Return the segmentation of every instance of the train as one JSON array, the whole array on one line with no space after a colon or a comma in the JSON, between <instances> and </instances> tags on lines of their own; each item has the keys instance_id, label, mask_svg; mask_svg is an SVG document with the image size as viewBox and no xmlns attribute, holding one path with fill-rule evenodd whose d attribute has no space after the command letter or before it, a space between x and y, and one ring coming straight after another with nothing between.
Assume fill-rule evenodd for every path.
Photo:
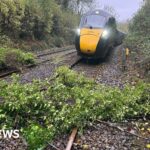
<instances>
[{"instance_id":1,"label":"train","mask_svg":"<svg viewBox=\"0 0 150 150\"><path fill-rule=\"evenodd\" d=\"M92 59L98 59L105 58L110 49L118 45L122 44L122 42L125 36L126 35L118 30L117 31L117 26L116 19L110 14L109 13L102 10L93 10L95 11L90 11L85 14L81 17L81 19L79 27L76 31L75 41L75 45L77 52L77 54L83 58Z\"/></svg>"}]
</instances>

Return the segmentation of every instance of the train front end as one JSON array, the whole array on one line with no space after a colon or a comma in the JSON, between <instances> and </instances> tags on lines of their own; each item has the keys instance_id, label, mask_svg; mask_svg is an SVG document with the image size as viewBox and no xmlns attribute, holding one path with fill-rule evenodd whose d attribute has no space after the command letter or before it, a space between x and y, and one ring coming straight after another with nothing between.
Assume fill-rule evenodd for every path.
<instances>
[{"instance_id":1,"label":"train front end","mask_svg":"<svg viewBox=\"0 0 150 150\"><path fill-rule=\"evenodd\" d=\"M110 40L109 33L108 29L105 28L107 23L108 17L100 13L100 11L95 11L90 13L89 13L82 17L81 20L79 28L77 30L75 42L75 44L78 54L79 55L84 58L89 58L96 59L103 58L105 57L108 50L108 46L111 42Z\"/></svg>"}]
</instances>

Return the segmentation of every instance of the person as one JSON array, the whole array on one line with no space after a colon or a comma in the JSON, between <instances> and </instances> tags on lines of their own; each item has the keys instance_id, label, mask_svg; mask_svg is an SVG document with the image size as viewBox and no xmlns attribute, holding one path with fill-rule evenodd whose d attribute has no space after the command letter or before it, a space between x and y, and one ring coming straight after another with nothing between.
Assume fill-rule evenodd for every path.
<instances>
[{"instance_id":1,"label":"person","mask_svg":"<svg viewBox=\"0 0 150 150\"><path fill-rule=\"evenodd\" d=\"M122 70L125 71L126 69L126 50L123 46L122 48Z\"/></svg>"},{"instance_id":2,"label":"person","mask_svg":"<svg viewBox=\"0 0 150 150\"><path fill-rule=\"evenodd\" d=\"M129 49L127 47L126 49L126 60L128 60L129 53Z\"/></svg>"},{"instance_id":3,"label":"person","mask_svg":"<svg viewBox=\"0 0 150 150\"><path fill-rule=\"evenodd\" d=\"M127 48L122 47L122 68L124 72L127 68L127 62L129 55L129 49Z\"/></svg>"}]
</instances>

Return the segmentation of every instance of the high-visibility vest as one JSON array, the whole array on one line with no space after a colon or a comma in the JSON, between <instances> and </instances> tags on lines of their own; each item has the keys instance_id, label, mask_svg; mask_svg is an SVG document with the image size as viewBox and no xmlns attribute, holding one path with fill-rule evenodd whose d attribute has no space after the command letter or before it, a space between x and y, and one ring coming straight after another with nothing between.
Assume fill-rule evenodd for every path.
<instances>
[{"instance_id":1,"label":"high-visibility vest","mask_svg":"<svg viewBox=\"0 0 150 150\"><path fill-rule=\"evenodd\" d=\"M126 48L126 56L130 55L129 54L129 50L130 49Z\"/></svg>"}]
</instances>

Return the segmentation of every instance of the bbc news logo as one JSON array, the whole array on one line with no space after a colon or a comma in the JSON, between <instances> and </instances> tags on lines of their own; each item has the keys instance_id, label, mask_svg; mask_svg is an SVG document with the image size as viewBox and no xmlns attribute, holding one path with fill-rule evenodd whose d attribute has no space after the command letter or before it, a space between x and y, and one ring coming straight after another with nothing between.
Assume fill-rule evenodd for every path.
<instances>
[{"instance_id":1,"label":"bbc news logo","mask_svg":"<svg viewBox=\"0 0 150 150\"><path fill-rule=\"evenodd\" d=\"M9 139L7 138L11 139L10 138L18 139L19 137L19 130L0 130L0 139Z\"/></svg>"}]
</instances>

